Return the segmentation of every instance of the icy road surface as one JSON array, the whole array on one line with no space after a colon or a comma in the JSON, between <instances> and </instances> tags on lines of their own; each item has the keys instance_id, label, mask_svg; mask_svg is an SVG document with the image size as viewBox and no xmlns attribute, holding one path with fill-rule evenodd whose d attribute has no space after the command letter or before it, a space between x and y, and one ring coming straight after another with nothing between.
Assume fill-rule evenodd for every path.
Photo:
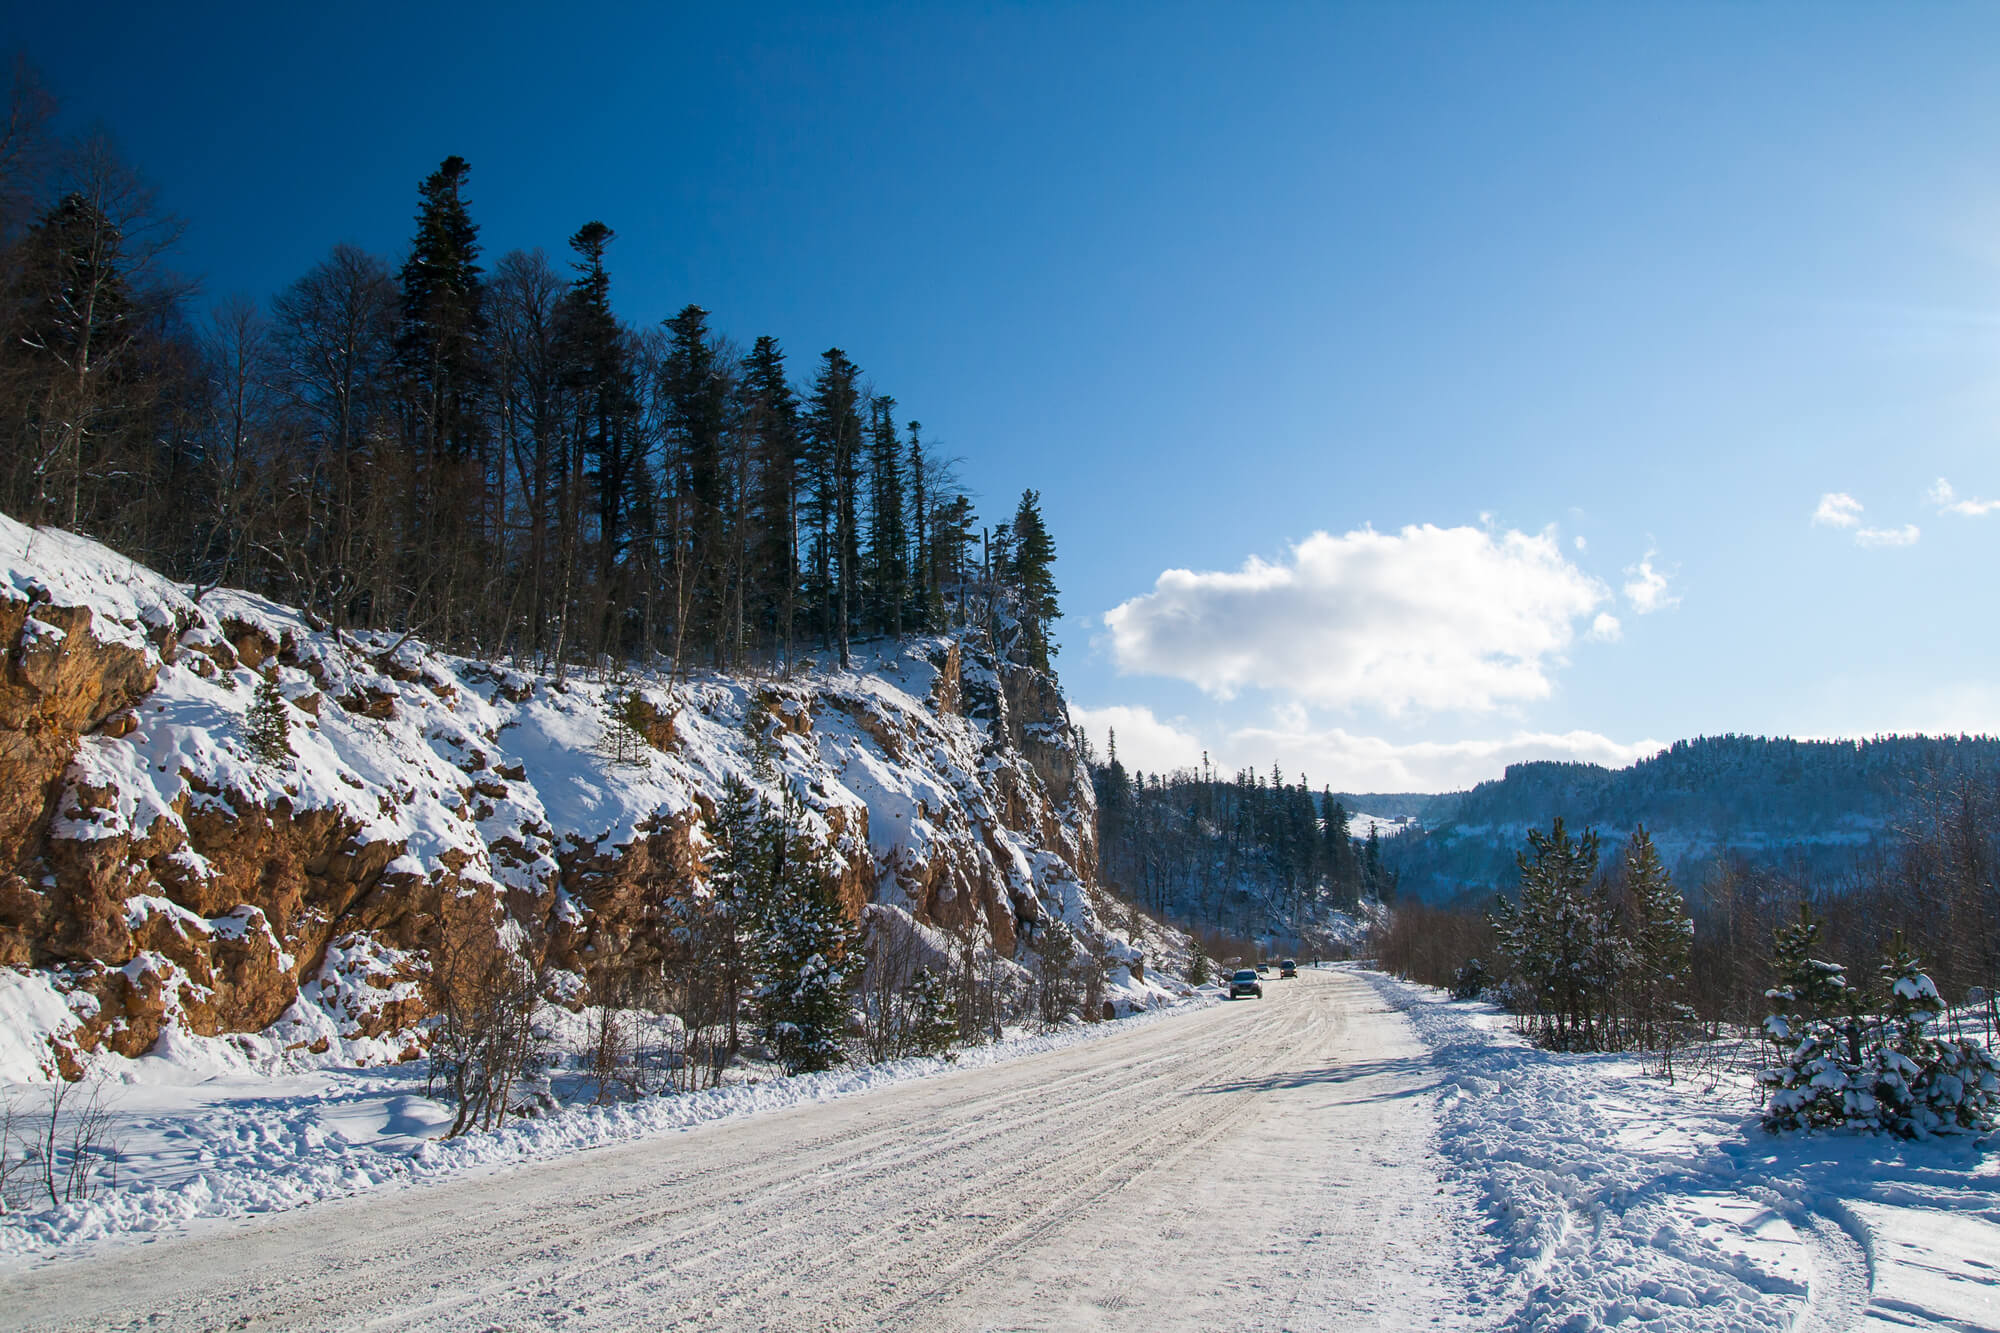
<instances>
[{"instance_id":1,"label":"icy road surface","mask_svg":"<svg viewBox=\"0 0 2000 1333\"><path fill-rule=\"evenodd\" d=\"M1267 1000L1224 1004L1062 1051L541 1163L204 1230L192 1237L121 1247L0 1280L0 1326L34 1328L731 1328L1452 1328L1481 1323L1455 1302L1458 1239L1477 1227L1459 1193L1441 1187L1430 1164L1432 1070L1408 1022L1351 972L1305 973L1296 981L1266 981Z\"/></svg>"}]
</instances>

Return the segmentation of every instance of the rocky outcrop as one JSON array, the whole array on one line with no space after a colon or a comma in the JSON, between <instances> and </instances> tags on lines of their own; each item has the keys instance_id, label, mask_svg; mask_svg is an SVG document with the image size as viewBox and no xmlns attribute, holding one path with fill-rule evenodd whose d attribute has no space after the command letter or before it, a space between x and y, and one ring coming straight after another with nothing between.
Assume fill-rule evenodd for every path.
<instances>
[{"instance_id":1,"label":"rocky outcrop","mask_svg":"<svg viewBox=\"0 0 2000 1333\"><path fill-rule=\"evenodd\" d=\"M839 899L858 920L872 903L1013 956L1025 926L1059 918L1090 939L1110 939L1090 904L1096 857L1091 791L1057 684L972 632L865 648L854 669L772 680L561 677L447 656L405 636L324 632L281 605L219 589L195 604L180 588L90 542L0 520L0 964L35 975L67 997L76 1023L52 1037L66 1066L80 1050L142 1055L169 1029L205 1037L247 1033L280 1049L347 1059L394 1059L421 1049L429 958L453 912L510 920L541 942L572 995L588 995L611 961L642 962L666 949L675 904L704 890L709 825L728 781L792 790L806 835L825 847ZM245 718L266 679L286 698L287 754L258 754Z\"/></svg>"}]
</instances>

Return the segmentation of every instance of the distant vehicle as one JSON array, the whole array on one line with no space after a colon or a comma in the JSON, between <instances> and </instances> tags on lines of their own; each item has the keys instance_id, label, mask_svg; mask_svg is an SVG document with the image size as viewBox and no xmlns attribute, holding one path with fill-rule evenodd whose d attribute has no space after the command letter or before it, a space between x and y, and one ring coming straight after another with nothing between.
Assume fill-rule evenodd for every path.
<instances>
[{"instance_id":1,"label":"distant vehicle","mask_svg":"<svg viewBox=\"0 0 2000 1333\"><path fill-rule=\"evenodd\" d=\"M1280 978L1297 978L1297 965L1294 959L1286 959L1281 963Z\"/></svg>"},{"instance_id":2,"label":"distant vehicle","mask_svg":"<svg viewBox=\"0 0 2000 1333\"><path fill-rule=\"evenodd\" d=\"M1230 999L1249 997L1263 998L1263 993L1257 971L1250 969L1240 969L1233 974L1230 985Z\"/></svg>"},{"instance_id":3,"label":"distant vehicle","mask_svg":"<svg viewBox=\"0 0 2000 1333\"><path fill-rule=\"evenodd\" d=\"M1267 976L1269 972L1269 965L1261 962L1255 965L1255 971L1258 976Z\"/></svg>"}]
</instances>

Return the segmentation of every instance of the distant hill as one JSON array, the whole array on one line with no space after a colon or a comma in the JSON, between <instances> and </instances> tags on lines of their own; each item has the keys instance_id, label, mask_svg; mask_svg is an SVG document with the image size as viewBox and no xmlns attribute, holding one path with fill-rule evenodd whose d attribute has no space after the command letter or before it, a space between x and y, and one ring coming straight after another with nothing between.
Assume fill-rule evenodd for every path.
<instances>
[{"instance_id":1,"label":"distant hill","mask_svg":"<svg viewBox=\"0 0 2000 1333\"><path fill-rule=\"evenodd\" d=\"M1336 797L1347 807L1381 815L1413 815L1424 827L1384 843L1383 862L1399 876L1399 893L1437 901L1514 886L1516 857L1528 831L1561 815L1574 830L1593 826L1610 841L1644 824L1684 888L1695 889L1712 866L1726 856L1824 874L1848 868L1913 812L1922 794L1962 776L2000 778L2000 738L1891 736L1862 740L1817 741L1726 735L1677 742L1656 756L1623 769L1550 761L1510 764L1503 777L1460 793L1437 795L1354 794Z\"/></svg>"},{"instance_id":2,"label":"distant hill","mask_svg":"<svg viewBox=\"0 0 2000 1333\"><path fill-rule=\"evenodd\" d=\"M1349 812L1362 811L1385 820L1415 819L1421 822L1430 822L1434 813L1441 814L1466 793L1335 793L1333 799Z\"/></svg>"}]
</instances>

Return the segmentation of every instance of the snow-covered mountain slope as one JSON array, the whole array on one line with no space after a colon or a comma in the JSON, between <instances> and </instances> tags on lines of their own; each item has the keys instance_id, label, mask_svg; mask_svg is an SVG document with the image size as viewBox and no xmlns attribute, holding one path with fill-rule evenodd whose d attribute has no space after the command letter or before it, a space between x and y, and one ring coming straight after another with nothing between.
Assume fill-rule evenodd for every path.
<instances>
[{"instance_id":1,"label":"snow-covered mountain slope","mask_svg":"<svg viewBox=\"0 0 2000 1333\"><path fill-rule=\"evenodd\" d=\"M220 1039L254 1059L380 1061L416 1054L427 1009L425 966L446 915L467 903L494 903L544 937L559 978L581 997L609 959L656 947L675 896L702 891L710 819L729 779L798 797L805 833L826 848L848 911L884 913L1012 956L1024 925L1057 920L1109 962L1114 1006L1149 1002L1142 951L1100 917L1092 798L1060 694L1048 676L1000 659L976 631L871 646L847 670L809 669L786 679L544 672L451 656L397 635L329 631L262 597L217 589L200 598L90 540L0 520L0 946L3 1077L28 1078L99 1051L137 1058L167 1037ZM283 696L289 755L261 759L252 738L260 686L269 680Z\"/></svg>"}]
</instances>

